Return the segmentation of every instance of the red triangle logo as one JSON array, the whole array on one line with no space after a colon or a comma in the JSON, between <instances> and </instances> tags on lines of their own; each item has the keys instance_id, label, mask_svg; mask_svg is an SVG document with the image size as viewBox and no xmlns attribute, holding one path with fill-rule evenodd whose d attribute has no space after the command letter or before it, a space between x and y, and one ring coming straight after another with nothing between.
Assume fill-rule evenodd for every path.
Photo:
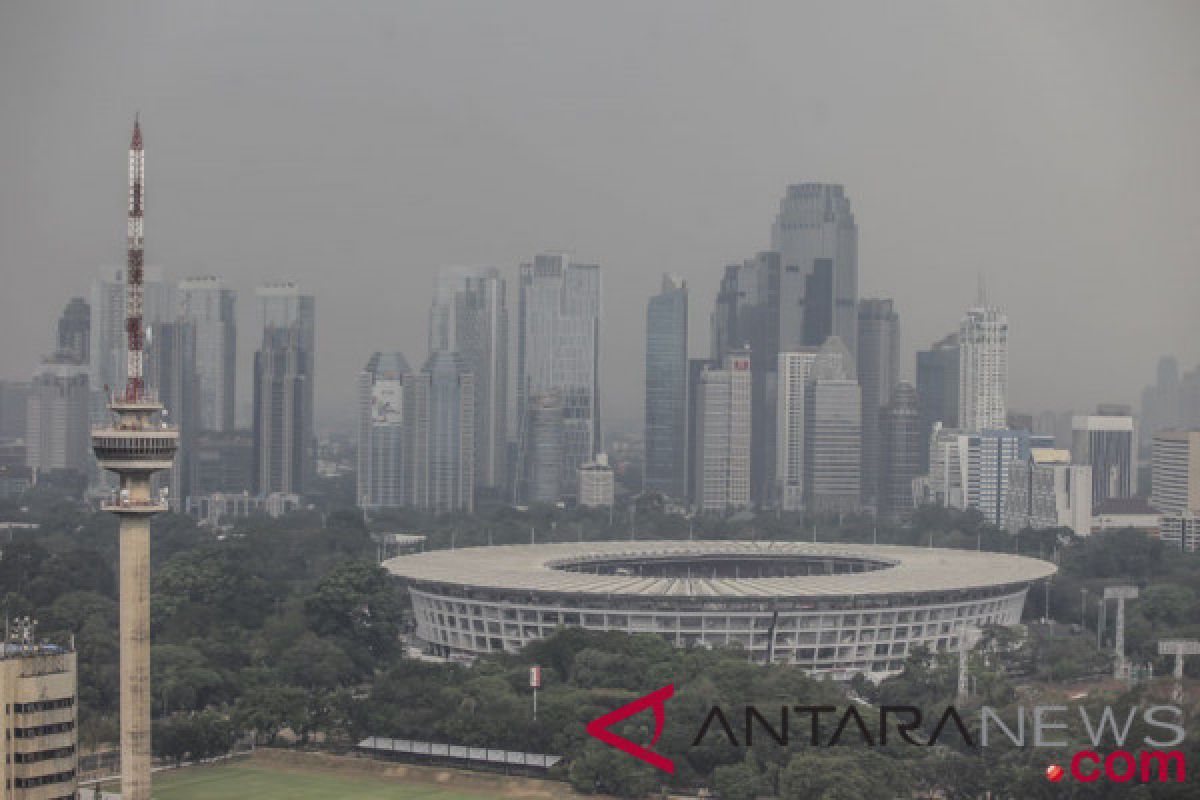
<instances>
[{"instance_id":1,"label":"red triangle logo","mask_svg":"<svg viewBox=\"0 0 1200 800\"><path fill-rule=\"evenodd\" d=\"M660 738L665 725L665 702L674 695L674 685L670 684L594 720L587 725L586 732L601 741L669 774L674 774L675 768L673 761L665 757L612 732L610 728L616 724L649 708L653 709L655 717L655 732L649 746L653 746Z\"/></svg>"}]
</instances>

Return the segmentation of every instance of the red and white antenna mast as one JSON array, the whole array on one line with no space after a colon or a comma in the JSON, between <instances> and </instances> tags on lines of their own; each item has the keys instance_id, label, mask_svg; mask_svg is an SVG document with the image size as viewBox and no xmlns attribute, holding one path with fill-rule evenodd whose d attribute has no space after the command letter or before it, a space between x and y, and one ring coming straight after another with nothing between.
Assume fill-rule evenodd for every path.
<instances>
[{"instance_id":1,"label":"red and white antenna mast","mask_svg":"<svg viewBox=\"0 0 1200 800\"><path fill-rule=\"evenodd\" d=\"M123 400L127 403L140 403L145 399L144 366L143 350L144 344L143 320L144 300L144 153L139 121L136 114L129 154L129 195L127 233L126 306L127 362L127 381Z\"/></svg>"}]
</instances>

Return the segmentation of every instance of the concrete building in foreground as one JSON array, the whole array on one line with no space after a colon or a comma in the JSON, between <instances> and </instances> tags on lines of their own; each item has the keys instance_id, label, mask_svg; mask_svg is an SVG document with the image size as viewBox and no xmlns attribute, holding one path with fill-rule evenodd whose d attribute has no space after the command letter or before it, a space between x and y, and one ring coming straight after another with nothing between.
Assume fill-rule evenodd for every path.
<instances>
[{"instance_id":1,"label":"concrete building in foreground","mask_svg":"<svg viewBox=\"0 0 1200 800\"><path fill-rule=\"evenodd\" d=\"M875 679L902 671L905 658L919 645L935 652L954 652L964 627L1018 624L1029 585L1056 573L1053 563L1013 555L962 550L789 542L713 541L604 541L440 550L388 560L384 567L404 580L413 602L417 640L431 652L448 656L514 652L564 626L659 635L677 647L742 647L752 662L789 664L844 680L861 673Z\"/></svg>"},{"instance_id":2,"label":"concrete building in foreground","mask_svg":"<svg viewBox=\"0 0 1200 800\"><path fill-rule=\"evenodd\" d=\"M74 800L77 780L77 688L76 655L75 650L34 641L31 623L21 620L9 641L0 642L0 800Z\"/></svg>"}]
</instances>

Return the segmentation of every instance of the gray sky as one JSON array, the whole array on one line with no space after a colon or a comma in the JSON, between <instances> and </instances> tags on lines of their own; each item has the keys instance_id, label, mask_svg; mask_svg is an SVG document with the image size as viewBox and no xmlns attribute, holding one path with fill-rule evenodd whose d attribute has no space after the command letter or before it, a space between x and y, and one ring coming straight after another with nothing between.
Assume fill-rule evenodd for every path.
<instances>
[{"instance_id":1,"label":"gray sky","mask_svg":"<svg viewBox=\"0 0 1200 800\"><path fill-rule=\"evenodd\" d=\"M514 277L517 263L542 249L567 249L602 265L605 283L603 406L609 423L640 421L644 305L664 270L682 273L692 288L693 349L706 350L709 312L723 265L768 247L770 225L787 183L811 180L845 183L860 226L860 292L897 298L909 375L912 351L954 328L983 273L992 299L1009 310L1012 325L1010 406L1021 409L1082 408L1103 400L1134 401L1161 353L1174 353L1188 367L1200 359L1200 5L1193 2L729 2L439 2L422 3L2 3L0 15L0 377L25 377L51 344L54 321L70 294L85 294L98 265L123 262L126 149L133 112L140 108L147 142L147 259L172 275L221 274L241 291L242 395L248 395L249 353L255 343L253 287L266 280L294 279L318 297L319 419L350 418L354 377L372 350L400 349L416 364L425 358L427 307L437 266L491 263Z\"/></svg>"}]
</instances>

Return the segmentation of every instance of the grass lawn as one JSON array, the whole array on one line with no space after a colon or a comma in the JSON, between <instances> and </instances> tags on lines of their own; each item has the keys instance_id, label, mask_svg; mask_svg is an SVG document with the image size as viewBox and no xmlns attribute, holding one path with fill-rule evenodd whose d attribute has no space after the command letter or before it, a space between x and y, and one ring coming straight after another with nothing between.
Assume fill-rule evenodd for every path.
<instances>
[{"instance_id":1,"label":"grass lawn","mask_svg":"<svg viewBox=\"0 0 1200 800\"><path fill-rule=\"evenodd\" d=\"M499 795L470 793L420 784L402 784L373 777L302 771L290 771L283 767L269 768L250 763L225 766L189 768L156 774L153 789L154 800L243 800L250 797L259 800L335 800L342 798L368 800L498 800Z\"/></svg>"}]
</instances>

